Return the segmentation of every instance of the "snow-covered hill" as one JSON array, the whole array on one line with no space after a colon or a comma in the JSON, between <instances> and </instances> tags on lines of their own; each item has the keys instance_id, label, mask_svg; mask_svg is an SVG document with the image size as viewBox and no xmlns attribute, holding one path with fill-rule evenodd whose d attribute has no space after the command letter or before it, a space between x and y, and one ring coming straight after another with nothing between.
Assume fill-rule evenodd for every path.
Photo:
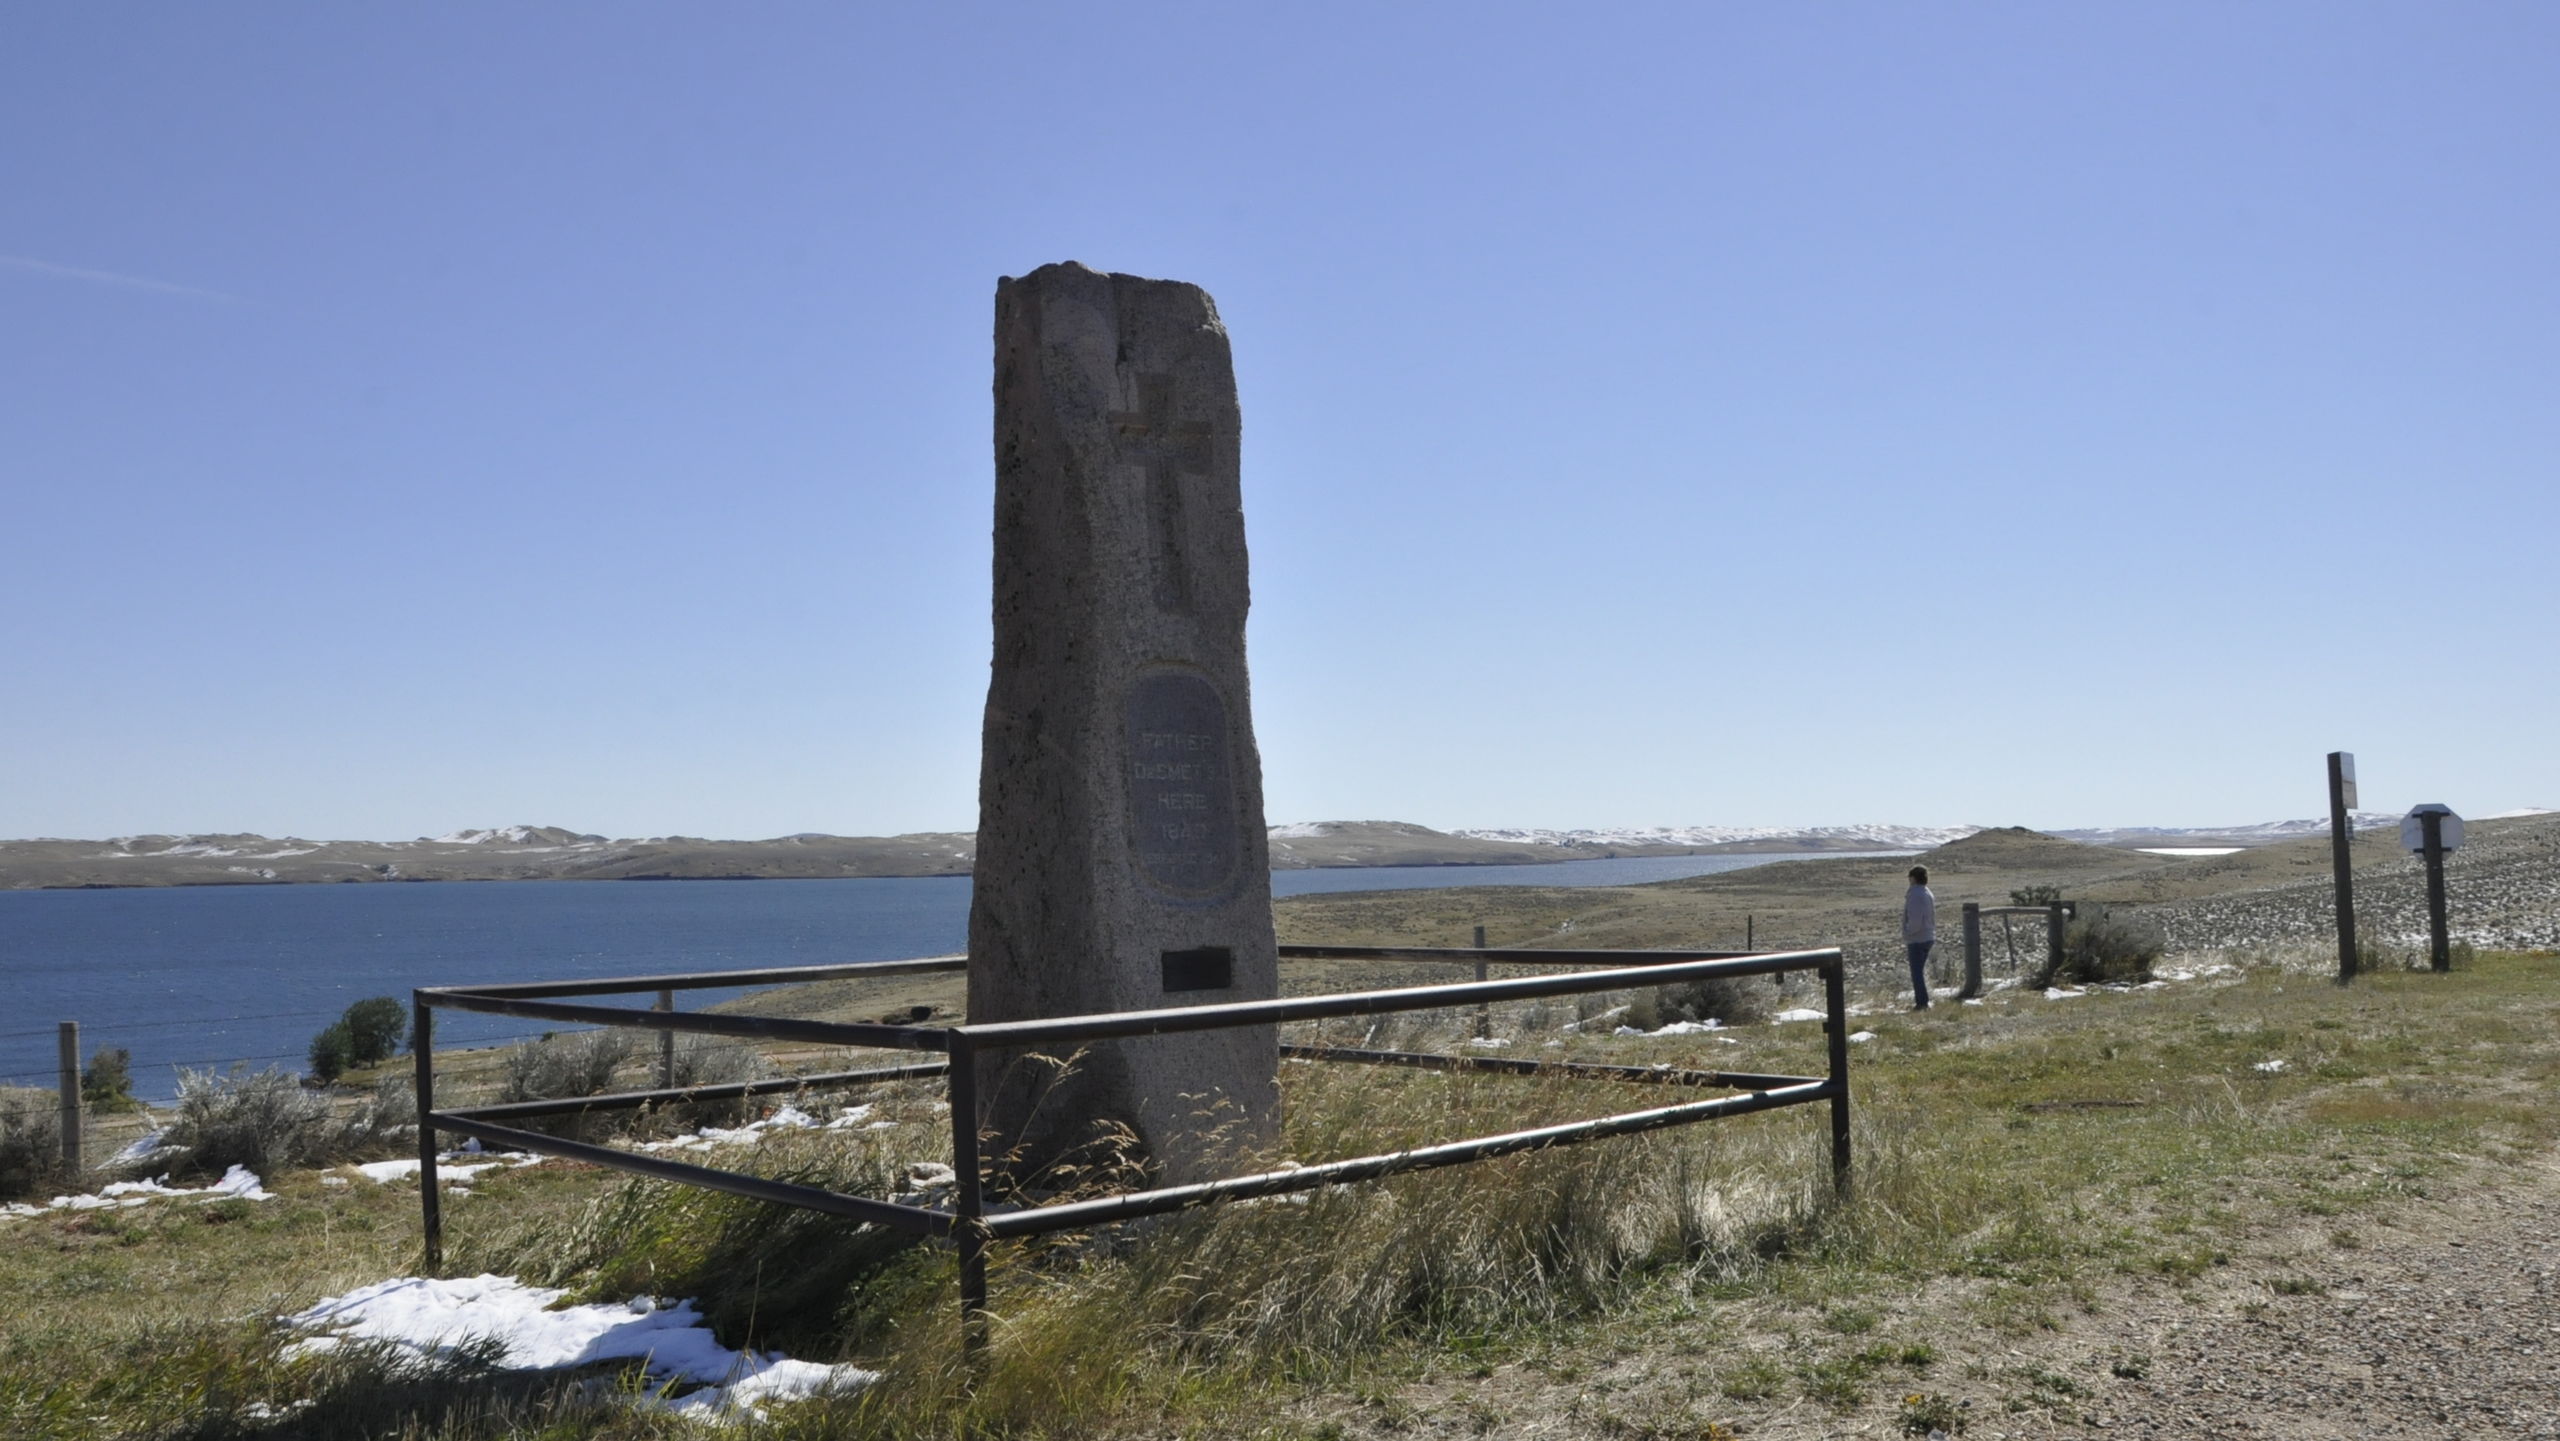
<instances>
[{"instance_id":1,"label":"snow-covered hill","mask_svg":"<svg viewBox=\"0 0 2560 1441\"><path fill-rule=\"evenodd\" d=\"M1972 834L1984 828L1974 825L1943 827L1885 824L1808 827L1737 827L1731 826L1641 827L1564 830L1485 828L1455 830L1452 834L1473 839L1565 847L1700 847L1772 842L1801 842L1814 849L1856 847L1922 851Z\"/></svg>"}]
</instances>

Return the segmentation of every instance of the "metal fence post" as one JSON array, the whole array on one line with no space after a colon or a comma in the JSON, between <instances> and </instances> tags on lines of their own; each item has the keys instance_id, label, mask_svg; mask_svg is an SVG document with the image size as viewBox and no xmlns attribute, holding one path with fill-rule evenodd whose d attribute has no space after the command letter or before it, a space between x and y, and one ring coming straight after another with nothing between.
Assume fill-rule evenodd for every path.
<instances>
[{"instance_id":1,"label":"metal fence post","mask_svg":"<svg viewBox=\"0 0 2560 1441\"><path fill-rule=\"evenodd\" d=\"M1490 1002L1480 1002L1477 1008L1476 1023L1476 1036L1480 1039L1490 1038ZM1479 951L1485 950L1487 944L1485 927L1479 923L1473 927L1473 946ZM1488 962L1480 954L1475 961L1475 979L1481 983L1489 978Z\"/></svg>"},{"instance_id":2,"label":"metal fence post","mask_svg":"<svg viewBox=\"0 0 2560 1441\"><path fill-rule=\"evenodd\" d=\"M436 1131L430 1120L434 1107L433 1038L433 1011L423 998L413 994L412 1041L419 1155L425 1275L432 1277L439 1275L442 1264L440 1201L438 1190Z\"/></svg>"},{"instance_id":3,"label":"metal fence post","mask_svg":"<svg viewBox=\"0 0 2560 1441\"><path fill-rule=\"evenodd\" d=\"M2060 978L2065 952L2066 911L2064 903L2057 901L2047 906L2048 954L2047 974L2049 982Z\"/></svg>"},{"instance_id":4,"label":"metal fence post","mask_svg":"<svg viewBox=\"0 0 2560 1441\"><path fill-rule=\"evenodd\" d=\"M1830 1102L1833 1178L1835 1194L1845 1199L1851 1188L1852 1172L1849 1081L1849 1045L1847 1037L1847 1006L1845 996L1845 957L1837 957L1821 966L1825 992L1829 1079L1833 1092Z\"/></svg>"},{"instance_id":5,"label":"metal fence post","mask_svg":"<svg viewBox=\"0 0 2560 1441\"><path fill-rule=\"evenodd\" d=\"M2428 810L2420 814L2430 928L2431 968L2438 973L2450 972L2449 927L2445 882L2445 855L2442 839L2442 813Z\"/></svg>"},{"instance_id":6,"label":"metal fence post","mask_svg":"<svg viewBox=\"0 0 2560 1441\"><path fill-rule=\"evenodd\" d=\"M1977 902L1963 902L1962 907L1962 928L1964 959L1964 983L1957 996L1959 1000L1977 997L1982 992L1982 952L1981 905Z\"/></svg>"},{"instance_id":7,"label":"metal fence post","mask_svg":"<svg viewBox=\"0 0 2560 1441\"><path fill-rule=\"evenodd\" d=\"M955 1032L949 1037L948 1100L951 1109L956 1222L954 1237L958 1252L963 1350L970 1357L981 1356L989 1342L987 1255L989 1238L985 1229L974 1043L964 1034Z\"/></svg>"},{"instance_id":8,"label":"metal fence post","mask_svg":"<svg viewBox=\"0 0 2560 1441\"><path fill-rule=\"evenodd\" d=\"M58 1024L58 1093L61 1158L66 1169L75 1177L84 1172L83 1117L79 1054L80 1050L78 1021L63 1021Z\"/></svg>"},{"instance_id":9,"label":"metal fence post","mask_svg":"<svg viewBox=\"0 0 2560 1441\"><path fill-rule=\"evenodd\" d=\"M2338 984L2351 984L2358 973L2359 961L2353 898L2351 809L2356 800L2352 755L2337 751L2327 756L2336 917L2339 957Z\"/></svg>"},{"instance_id":10,"label":"metal fence post","mask_svg":"<svg viewBox=\"0 0 2560 1441\"><path fill-rule=\"evenodd\" d=\"M662 1089L672 1089L675 1084L675 1031L667 1030L659 1033L658 1086ZM670 1013L675 1009L673 989L660 989L655 1009Z\"/></svg>"}]
</instances>

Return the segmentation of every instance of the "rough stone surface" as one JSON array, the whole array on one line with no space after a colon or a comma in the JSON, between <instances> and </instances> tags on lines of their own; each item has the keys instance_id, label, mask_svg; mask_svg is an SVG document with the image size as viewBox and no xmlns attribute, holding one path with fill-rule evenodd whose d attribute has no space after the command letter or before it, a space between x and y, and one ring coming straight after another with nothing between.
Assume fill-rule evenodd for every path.
<instances>
[{"instance_id":1,"label":"rough stone surface","mask_svg":"<svg viewBox=\"0 0 2560 1441\"><path fill-rule=\"evenodd\" d=\"M1267 998L1277 994L1266 831L1243 648L1249 584L1239 485L1239 419L1227 336L1209 296L1194 285L1097 272L1070 262L999 282L996 302L994 652L984 729L976 876L970 927L969 1019L995 1021ZM992 1158L1029 1183L1115 1126L1126 1128L1165 1181L1213 1176L1226 1156L1270 1140L1278 1117L1276 1034L1258 1027L1094 1043L1065 1070L1019 1054L982 1057L979 1074Z\"/></svg>"}]
</instances>

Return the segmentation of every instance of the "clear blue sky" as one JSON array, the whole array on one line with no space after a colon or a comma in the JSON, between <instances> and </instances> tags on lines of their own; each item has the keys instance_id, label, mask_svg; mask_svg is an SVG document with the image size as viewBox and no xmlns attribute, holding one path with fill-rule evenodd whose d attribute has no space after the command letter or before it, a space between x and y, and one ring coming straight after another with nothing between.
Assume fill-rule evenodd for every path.
<instances>
[{"instance_id":1,"label":"clear blue sky","mask_svg":"<svg viewBox=\"0 0 2560 1441\"><path fill-rule=\"evenodd\" d=\"M1919 4L1568 6L14 6L0 20L1 836L228 830L381 838L525 821L630 835L969 828L988 647L990 315L995 279L1061 259L1204 284L1231 328L1244 407L1255 701L1272 820L1393 817L1437 825L2221 823L2316 814L2324 750L2358 752L2368 807L2559 805L2560 5Z\"/></svg>"}]
</instances>

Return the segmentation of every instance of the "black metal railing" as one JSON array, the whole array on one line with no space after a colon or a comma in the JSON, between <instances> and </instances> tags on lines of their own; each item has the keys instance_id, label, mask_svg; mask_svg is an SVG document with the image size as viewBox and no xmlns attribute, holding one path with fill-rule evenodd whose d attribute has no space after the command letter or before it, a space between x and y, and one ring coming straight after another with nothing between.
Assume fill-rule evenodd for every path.
<instances>
[{"instance_id":1,"label":"black metal railing","mask_svg":"<svg viewBox=\"0 0 2560 1441\"><path fill-rule=\"evenodd\" d=\"M443 1265L437 1136L441 1132L954 1241L959 1254L964 1335L972 1348L984 1344L988 1316L987 1253L995 1240L1080 1228L1203 1205L1348 1183L1785 1107L1829 1102L1833 1185L1844 1193L1852 1178L1845 967L1838 948L1772 953L1281 946L1284 961L1322 958L1566 968L1564 973L1018 1021L937 1026L823 1021L673 1010L673 992L965 970L965 957L575 981L419 988L413 1002L425 1263L431 1275ZM984 1051L1071 1047L1095 1040L1474 1006L1813 969L1824 978L1828 1072L1810 1076L1675 1069L1285 1044L1283 1055L1309 1060L1727 1090L1741 1093L1273 1171L1045 1204L989 1204L983 1184L976 1059ZM936 1077L948 1080L955 1195L948 1208L861 1197L544 1134L512 1123L536 1117ZM933 1061L719 1085L676 1087L662 1066L659 1088L589 1097L436 1109L433 1012L440 1008L679 1033L942 1053ZM656 1009L565 1003L556 997L658 992Z\"/></svg>"}]
</instances>

